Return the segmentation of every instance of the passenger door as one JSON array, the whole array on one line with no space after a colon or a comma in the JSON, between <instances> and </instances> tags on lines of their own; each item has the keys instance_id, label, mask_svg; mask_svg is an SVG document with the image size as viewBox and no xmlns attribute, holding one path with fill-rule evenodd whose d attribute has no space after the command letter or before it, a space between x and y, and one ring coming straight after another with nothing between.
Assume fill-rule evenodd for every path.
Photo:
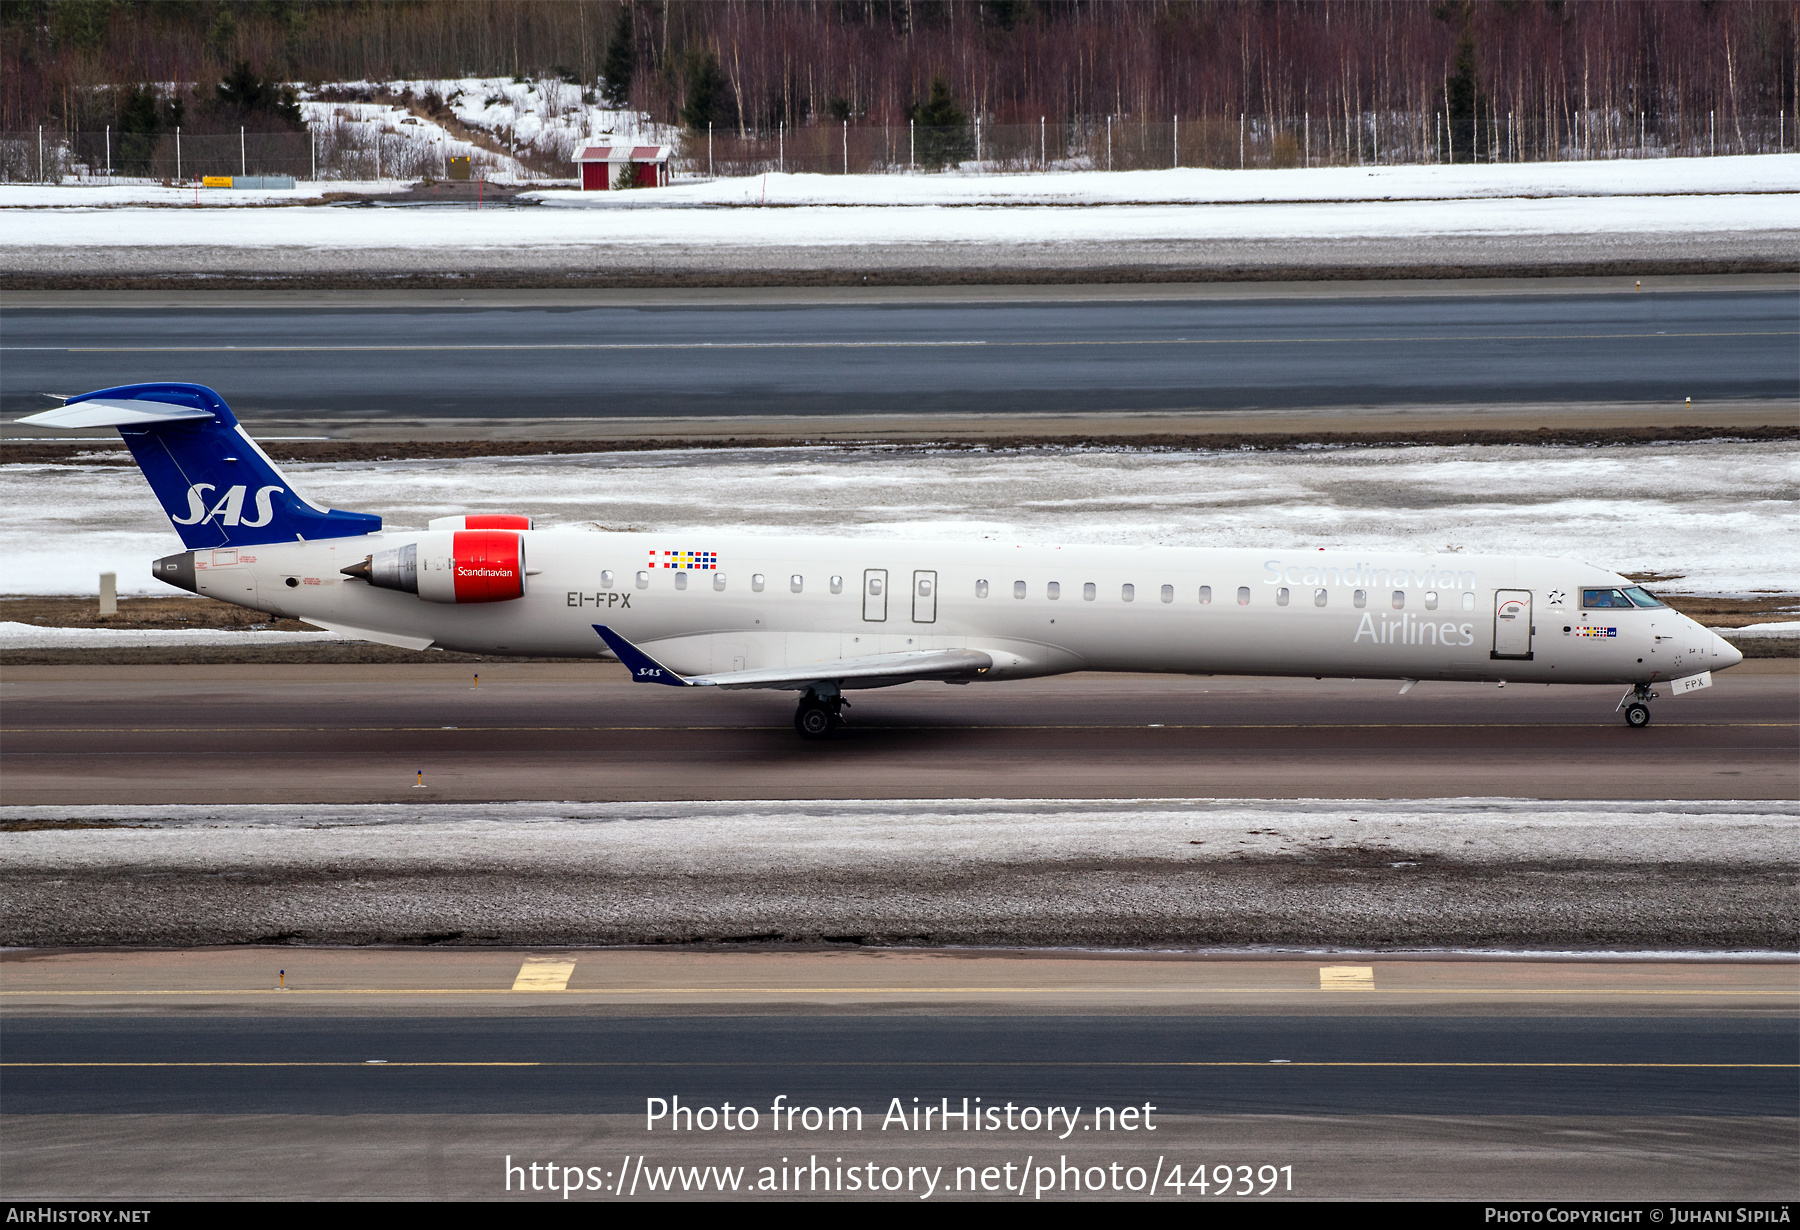
<instances>
[{"instance_id":1,"label":"passenger door","mask_svg":"<svg viewBox=\"0 0 1800 1230\"><path fill-rule=\"evenodd\" d=\"M887 569L867 569L864 574L863 593L863 620L873 622L884 622L887 617Z\"/></svg>"},{"instance_id":2,"label":"passenger door","mask_svg":"<svg viewBox=\"0 0 1800 1230\"><path fill-rule=\"evenodd\" d=\"M913 609L912 618L914 623L935 623L937 607L937 572L920 570L913 573Z\"/></svg>"},{"instance_id":3,"label":"passenger door","mask_svg":"<svg viewBox=\"0 0 1800 1230\"><path fill-rule=\"evenodd\" d=\"M1496 602L1492 658L1527 660L1532 659L1532 595L1530 591L1514 590L1501 590L1496 592Z\"/></svg>"}]
</instances>

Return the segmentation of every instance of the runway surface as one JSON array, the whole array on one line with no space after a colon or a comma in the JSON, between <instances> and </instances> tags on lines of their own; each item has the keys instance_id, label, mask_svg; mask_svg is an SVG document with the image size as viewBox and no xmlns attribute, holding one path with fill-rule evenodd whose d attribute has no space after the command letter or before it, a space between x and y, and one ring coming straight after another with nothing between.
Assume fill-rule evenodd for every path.
<instances>
[{"instance_id":1,"label":"runway surface","mask_svg":"<svg viewBox=\"0 0 1800 1230\"><path fill-rule=\"evenodd\" d=\"M0 412L16 415L46 408L45 393L69 393L142 380L192 380L212 385L246 417L490 419L578 414L612 418L892 415L1193 412L1359 406L1594 403L1791 399L1800 379L1800 302L1791 290L1734 289L1706 293L1489 295L1057 303L918 303L435 309L339 307L133 310L14 308L0 317Z\"/></svg>"},{"instance_id":2,"label":"runway surface","mask_svg":"<svg viewBox=\"0 0 1800 1230\"><path fill-rule=\"evenodd\" d=\"M1756 660L1719 675L1713 689L1657 703L1649 729L1629 730L1613 710L1624 688L1424 683L1402 698L1393 682L1081 675L988 686L915 685L857 696L838 738L805 744L791 730L792 698L783 693L691 694L630 684L614 664L434 666L9 667L0 712L6 804L330 802L635 799L1304 797L1795 798L1800 707L1791 659Z\"/></svg>"},{"instance_id":3,"label":"runway surface","mask_svg":"<svg viewBox=\"0 0 1800 1230\"><path fill-rule=\"evenodd\" d=\"M889 1191L913 1199L978 1195L979 1168L1011 1166L1030 1194L1123 1195L1128 1166L1141 1193L1155 1168L1250 1164L1274 1195L1768 1199L1791 1195L1796 1181L1795 968L1787 962L1497 962L1310 958L1231 960L1091 954L543 951L463 953L245 949L214 953L10 954L2 966L7 1195L505 1195L506 1164L595 1167L586 1197L657 1196L684 1183L672 1166L746 1167L751 1191L763 1166L822 1163L799 1187L804 1196L849 1194L842 1167L942 1168L932 1190ZM648 1116L678 1098L687 1107L752 1107L755 1125L692 1131ZM915 1107L960 1107L995 1109L980 1131L910 1119ZM1040 1165L1103 1168L1072 1180ZM274 990L277 968L296 989Z\"/></svg>"}]
</instances>

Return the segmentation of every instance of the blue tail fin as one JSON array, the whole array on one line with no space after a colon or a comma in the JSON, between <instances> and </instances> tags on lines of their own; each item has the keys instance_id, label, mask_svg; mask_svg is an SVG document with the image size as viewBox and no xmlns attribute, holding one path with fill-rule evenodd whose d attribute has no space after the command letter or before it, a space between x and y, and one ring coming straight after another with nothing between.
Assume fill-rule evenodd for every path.
<instances>
[{"instance_id":1,"label":"blue tail fin","mask_svg":"<svg viewBox=\"0 0 1800 1230\"><path fill-rule=\"evenodd\" d=\"M290 483L245 432L217 392L198 384L156 383L114 387L70 398L64 407L20 420L46 426L69 427L116 426L187 548L196 549L346 537L378 532L383 524L378 516L319 508L294 492Z\"/></svg>"}]
</instances>

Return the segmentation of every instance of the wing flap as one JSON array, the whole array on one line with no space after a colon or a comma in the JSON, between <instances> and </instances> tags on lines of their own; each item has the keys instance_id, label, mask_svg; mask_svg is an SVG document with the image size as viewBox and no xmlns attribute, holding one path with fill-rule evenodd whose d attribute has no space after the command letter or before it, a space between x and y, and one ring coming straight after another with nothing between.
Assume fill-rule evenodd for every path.
<instances>
[{"instance_id":1,"label":"wing flap","mask_svg":"<svg viewBox=\"0 0 1800 1230\"><path fill-rule=\"evenodd\" d=\"M691 684L732 688L788 688L809 683L881 680L939 679L977 676L993 667L993 659L987 652L970 649L908 651L850 659L829 660L781 667L726 672L690 677Z\"/></svg>"},{"instance_id":2,"label":"wing flap","mask_svg":"<svg viewBox=\"0 0 1800 1230\"><path fill-rule=\"evenodd\" d=\"M605 625L592 625L595 631L632 674L634 681L689 687L757 688L794 689L814 683L872 681L904 682L910 680L976 677L994 666L991 654L968 648L906 651L846 659L834 659L788 666L686 676L673 671Z\"/></svg>"}]
</instances>

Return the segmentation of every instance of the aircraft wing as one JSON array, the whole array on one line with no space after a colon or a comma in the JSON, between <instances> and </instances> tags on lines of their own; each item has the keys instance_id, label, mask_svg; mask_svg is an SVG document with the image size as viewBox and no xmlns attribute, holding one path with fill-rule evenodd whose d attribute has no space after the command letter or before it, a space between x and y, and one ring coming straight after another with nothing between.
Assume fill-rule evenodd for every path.
<instances>
[{"instance_id":1,"label":"aircraft wing","mask_svg":"<svg viewBox=\"0 0 1800 1230\"><path fill-rule=\"evenodd\" d=\"M888 682L977 677L993 667L991 655L976 649L917 650L816 662L793 666L734 671L684 677L666 667L604 625L592 626L637 681L675 686L713 686L729 688L797 689L816 682Z\"/></svg>"}]
</instances>

